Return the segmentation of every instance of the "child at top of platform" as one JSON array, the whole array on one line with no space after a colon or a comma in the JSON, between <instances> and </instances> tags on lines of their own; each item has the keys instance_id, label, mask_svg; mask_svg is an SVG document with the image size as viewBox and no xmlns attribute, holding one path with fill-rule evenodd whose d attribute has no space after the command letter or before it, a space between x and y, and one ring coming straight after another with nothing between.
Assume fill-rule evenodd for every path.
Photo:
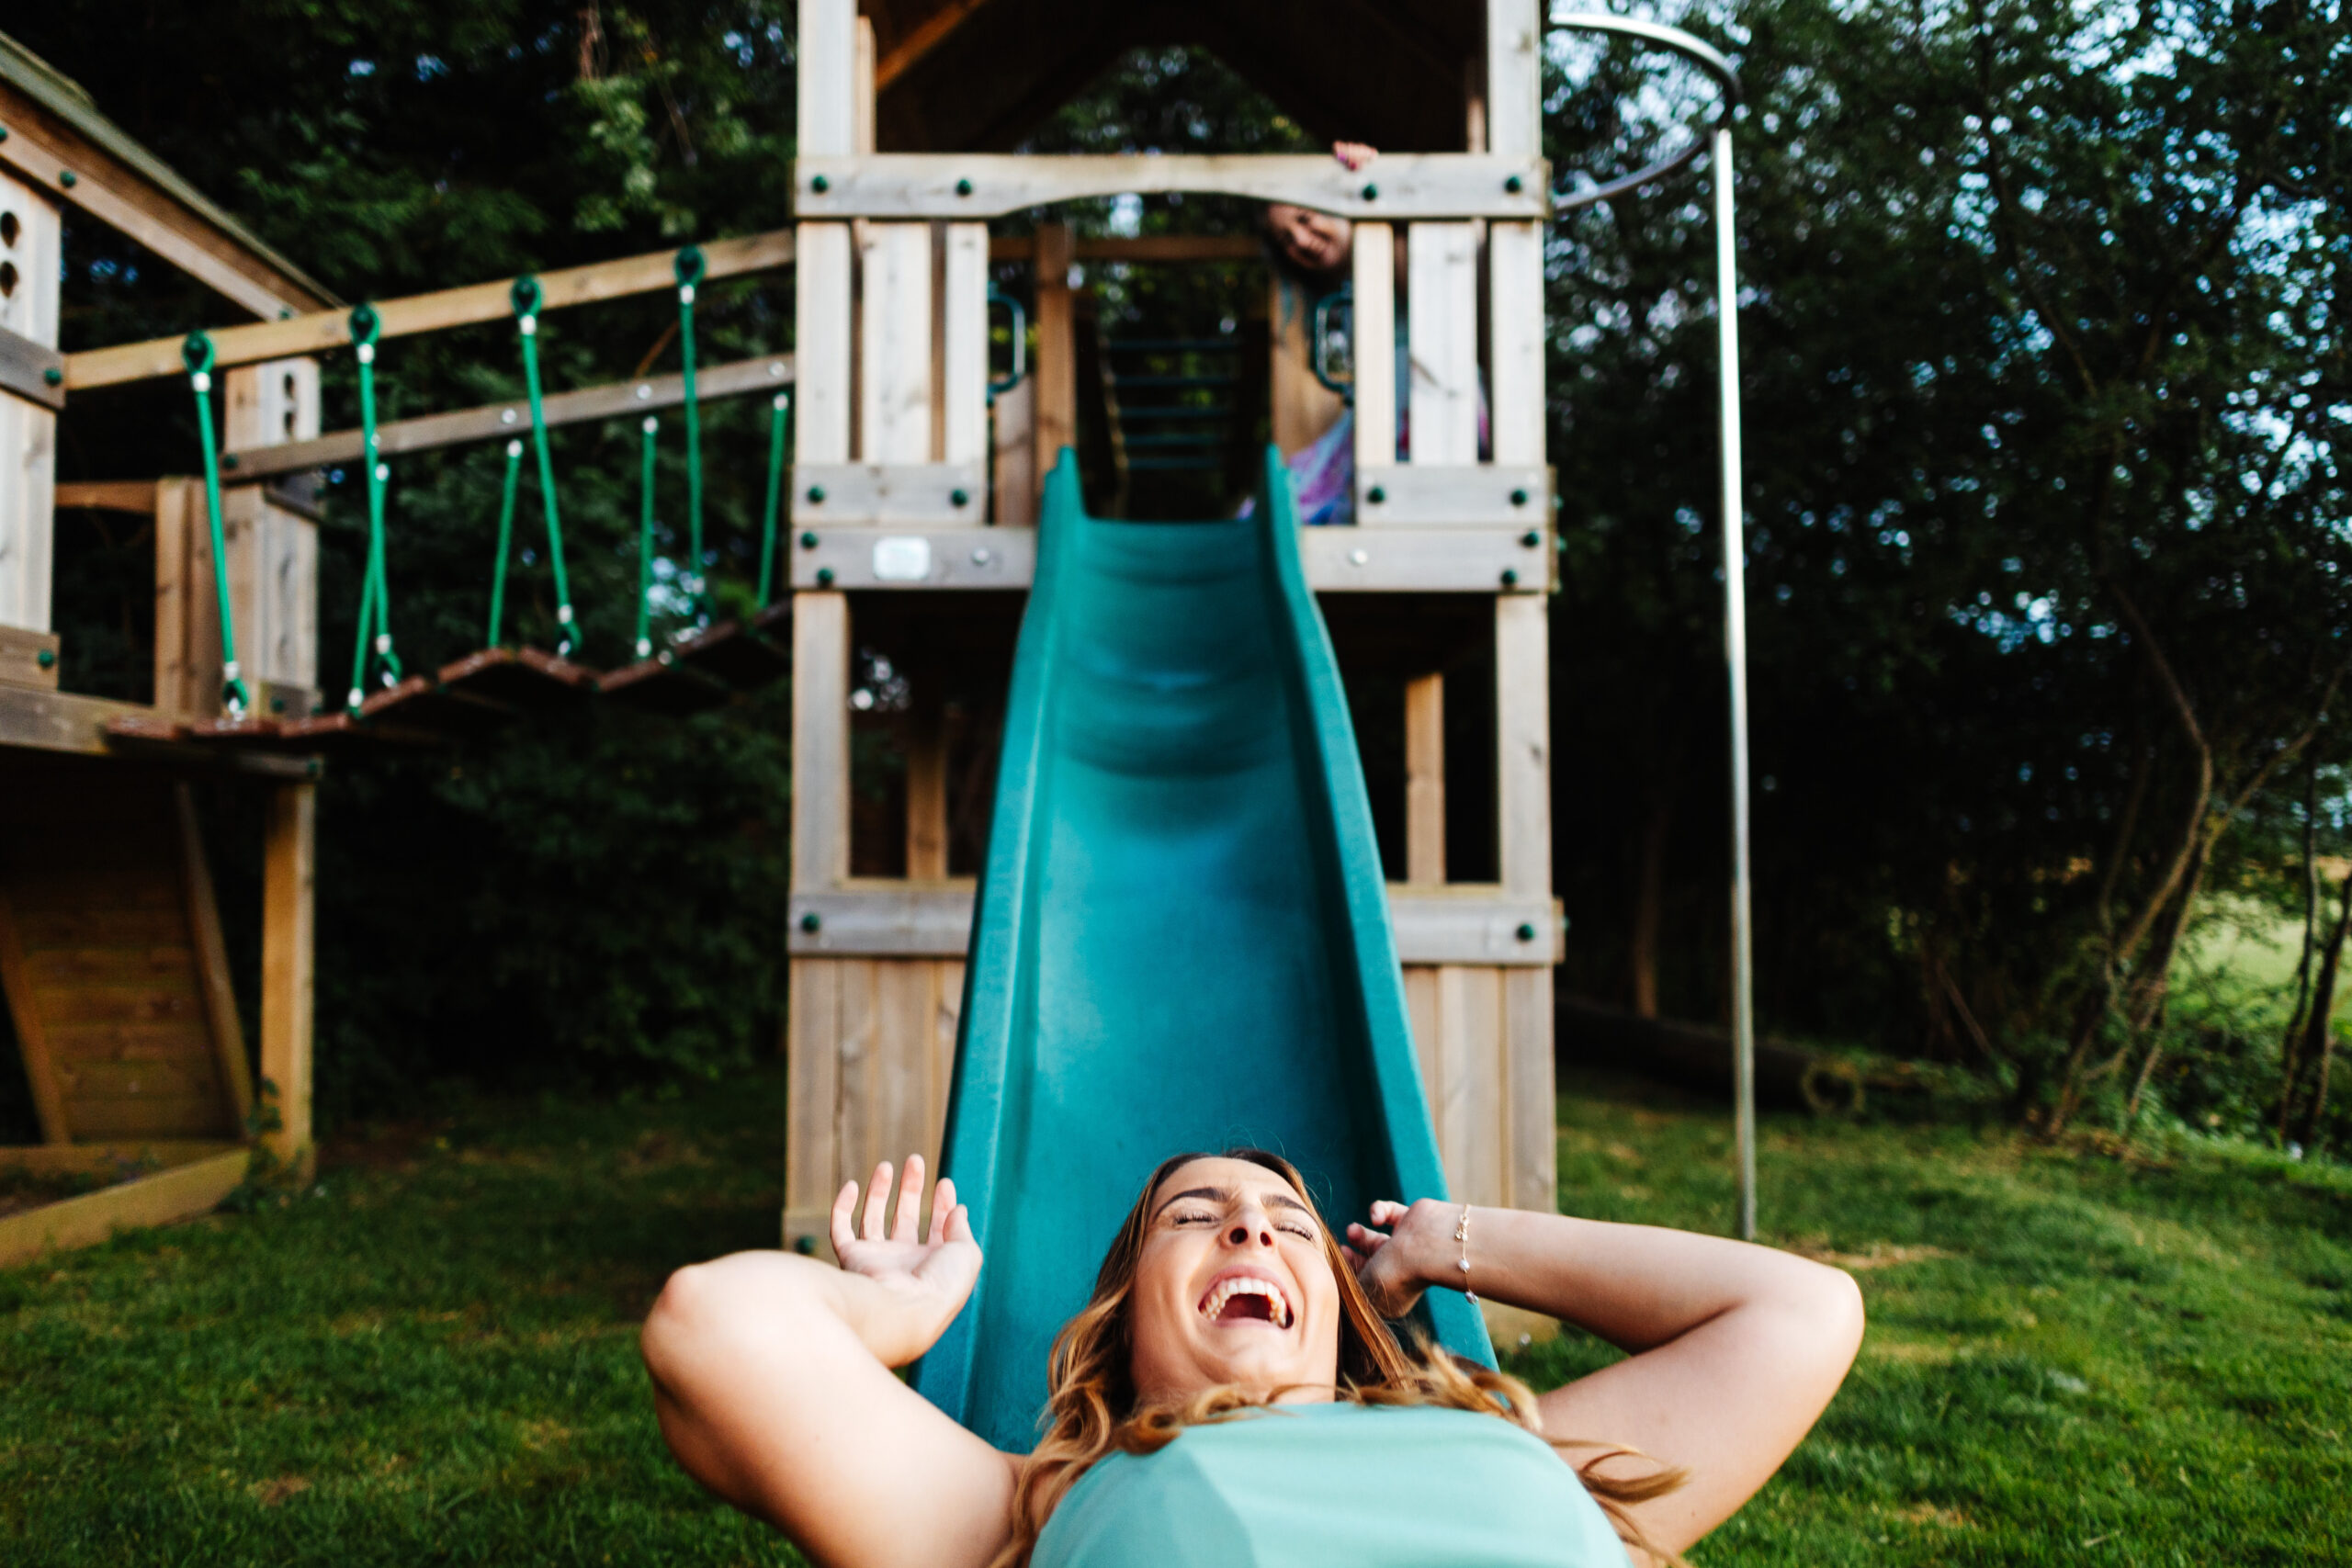
<instances>
[{"instance_id":1,"label":"child at top of platform","mask_svg":"<svg viewBox=\"0 0 2352 1568\"><path fill-rule=\"evenodd\" d=\"M1292 275L1303 295L1321 296L1347 285L1351 276L1354 224L1344 217L1287 203L1268 203L1261 220L1276 265ZM1355 457L1353 412L1350 407L1318 436L1287 457L1300 521L1311 525L1353 524ZM1395 296L1394 354L1397 456L1408 459L1411 361L1407 308L1405 230L1394 231ZM1351 173L1368 168L1378 157L1377 150L1363 142L1336 141L1332 155ZM1478 442L1483 456L1488 441L1487 412L1482 386L1477 403Z\"/></svg>"}]
</instances>

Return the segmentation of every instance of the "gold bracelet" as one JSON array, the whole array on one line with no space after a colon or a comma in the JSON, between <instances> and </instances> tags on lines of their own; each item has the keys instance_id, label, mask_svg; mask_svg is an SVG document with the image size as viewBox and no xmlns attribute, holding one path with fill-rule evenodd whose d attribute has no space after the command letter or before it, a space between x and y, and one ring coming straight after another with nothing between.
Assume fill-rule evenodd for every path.
<instances>
[{"instance_id":1,"label":"gold bracelet","mask_svg":"<svg viewBox=\"0 0 2352 1568\"><path fill-rule=\"evenodd\" d=\"M1475 1302L1478 1299L1475 1291L1471 1289L1469 1278L1471 1267L1467 1253L1467 1243L1471 1208L1465 1203L1453 1237L1461 1245L1462 1250L1459 1266L1462 1276L1462 1288L1467 1300Z\"/></svg>"}]
</instances>

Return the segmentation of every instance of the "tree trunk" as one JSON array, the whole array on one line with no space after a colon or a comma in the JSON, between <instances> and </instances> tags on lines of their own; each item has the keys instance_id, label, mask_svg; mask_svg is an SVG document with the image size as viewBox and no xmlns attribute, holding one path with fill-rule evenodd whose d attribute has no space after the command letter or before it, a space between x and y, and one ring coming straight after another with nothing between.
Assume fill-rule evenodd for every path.
<instances>
[{"instance_id":1,"label":"tree trunk","mask_svg":"<svg viewBox=\"0 0 2352 1568\"><path fill-rule=\"evenodd\" d=\"M2332 1020L2335 994L2348 931L2352 933L2352 873L2347 873L2339 897L2339 910L2320 965L2306 1020L2302 1056L2316 1060L2314 1089L2302 1125L2303 1141L2308 1147L2316 1144L2322 1125L2333 1054L2334 1037Z\"/></svg>"},{"instance_id":2,"label":"tree trunk","mask_svg":"<svg viewBox=\"0 0 2352 1568\"><path fill-rule=\"evenodd\" d=\"M2321 886L2316 856L2316 799L2317 759L2308 770L2304 810L2303 874L2304 888L2303 929L2296 975L2296 997L2282 1040L2281 1080L2276 1119L2276 1137L2282 1145L2287 1140L2294 1090L2303 1064L2301 1050L2317 942Z\"/></svg>"},{"instance_id":3,"label":"tree trunk","mask_svg":"<svg viewBox=\"0 0 2352 1568\"><path fill-rule=\"evenodd\" d=\"M1660 1016L1657 967L1664 888L1664 863L1673 814L1673 798L1669 790L1652 795L1637 847L1634 904L1629 933L1628 967L1633 1010L1636 1016L1649 1020Z\"/></svg>"}]
</instances>

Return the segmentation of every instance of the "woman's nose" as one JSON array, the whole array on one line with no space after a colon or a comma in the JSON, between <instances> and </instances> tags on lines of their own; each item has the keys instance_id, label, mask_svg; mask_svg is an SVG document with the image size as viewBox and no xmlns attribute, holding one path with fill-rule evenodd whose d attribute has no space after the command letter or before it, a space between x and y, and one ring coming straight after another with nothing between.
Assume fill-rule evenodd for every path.
<instances>
[{"instance_id":1,"label":"woman's nose","mask_svg":"<svg viewBox=\"0 0 2352 1568\"><path fill-rule=\"evenodd\" d=\"M1235 1246L1247 1246L1254 1239L1261 1246L1272 1247L1273 1243L1271 1225L1261 1218L1245 1216L1237 1220L1228 1231L1228 1241Z\"/></svg>"}]
</instances>

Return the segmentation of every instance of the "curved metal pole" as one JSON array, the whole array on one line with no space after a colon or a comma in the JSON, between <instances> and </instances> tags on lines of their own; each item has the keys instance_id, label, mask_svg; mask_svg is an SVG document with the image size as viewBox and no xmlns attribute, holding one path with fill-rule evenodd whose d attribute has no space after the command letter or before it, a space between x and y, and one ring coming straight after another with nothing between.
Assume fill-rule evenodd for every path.
<instances>
[{"instance_id":1,"label":"curved metal pole","mask_svg":"<svg viewBox=\"0 0 2352 1568\"><path fill-rule=\"evenodd\" d=\"M1706 42L1677 28L1656 23L1597 13L1560 12L1550 16L1549 25L1560 28L1608 34L1651 43L1683 56L1704 70L1723 92L1723 99L1714 127L1719 130L1728 125L1742 98L1737 74L1726 58ZM1707 143L1697 136L1674 153L1636 171L1555 201L1555 215L1611 199L1679 173L1693 162Z\"/></svg>"},{"instance_id":2,"label":"curved metal pole","mask_svg":"<svg viewBox=\"0 0 2352 1568\"><path fill-rule=\"evenodd\" d=\"M1739 1235L1744 1241L1755 1238L1757 1219L1755 1156L1754 1038L1748 725L1744 575L1745 539L1738 374L1732 141L1729 127L1719 124L1711 135L1719 324L1719 442L1726 654L1730 705L1733 871L1731 896L1732 1016L1734 1053L1736 1154L1738 1172Z\"/></svg>"}]
</instances>

